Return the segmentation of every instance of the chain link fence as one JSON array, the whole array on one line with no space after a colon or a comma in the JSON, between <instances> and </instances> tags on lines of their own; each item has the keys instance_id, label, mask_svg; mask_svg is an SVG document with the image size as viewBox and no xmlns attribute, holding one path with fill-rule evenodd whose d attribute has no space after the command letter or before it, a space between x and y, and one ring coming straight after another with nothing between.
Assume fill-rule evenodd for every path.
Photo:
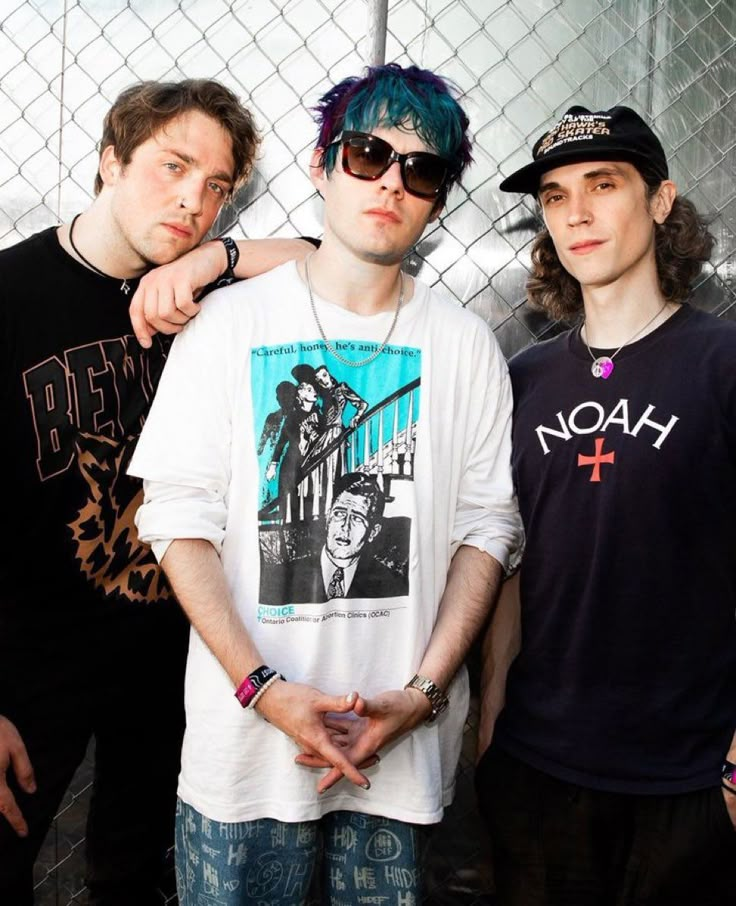
<instances>
[{"instance_id":1,"label":"chain link fence","mask_svg":"<svg viewBox=\"0 0 736 906\"><path fill-rule=\"evenodd\" d=\"M625 102L647 117L663 140L677 185L711 220L718 245L696 290L694 303L723 317L736 319L736 2L720 0L390 0L385 36L386 59L426 66L453 80L462 92L475 137L475 161L462 186L452 191L444 216L430 228L406 262L407 269L481 315L492 327L507 356L559 329L526 306L525 287L531 241L540 224L534 201L498 192L500 179L528 160L533 140L574 102L597 110ZM220 216L214 231L240 236L320 234L321 208L306 174L314 132L309 110L325 87L360 70L371 43L370 5L364 0L0 0L0 246L6 246L54 223L66 221L88 205L97 164L96 144L105 112L119 91L138 79L218 78L248 101L265 136L255 177ZM485 840L473 803L472 770L476 709L474 705L467 728L456 802L448 813L431 854L429 904L492 904L492 877ZM37 904L84 903L82 856L87 793L91 775L89 758L74 782L37 865ZM174 902L173 881L162 895L162 902Z\"/></svg>"}]
</instances>

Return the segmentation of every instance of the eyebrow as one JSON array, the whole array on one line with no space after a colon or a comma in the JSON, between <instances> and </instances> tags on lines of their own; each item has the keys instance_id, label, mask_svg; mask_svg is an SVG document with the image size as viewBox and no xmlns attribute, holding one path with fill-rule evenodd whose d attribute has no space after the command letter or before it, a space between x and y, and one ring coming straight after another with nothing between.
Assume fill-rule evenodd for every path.
<instances>
[{"instance_id":1,"label":"eyebrow","mask_svg":"<svg viewBox=\"0 0 736 906\"><path fill-rule=\"evenodd\" d=\"M197 163L196 159L189 155L174 148L167 148L165 147L161 149L162 153L172 155L178 158L185 163L189 165L195 164ZM220 180L230 185L233 183L233 176L223 171L218 171L218 172L211 174L209 178Z\"/></svg>"},{"instance_id":2,"label":"eyebrow","mask_svg":"<svg viewBox=\"0 0 736 906\"><path fill-rule=\"evenodd\" d=\"M603 167L587 172L583 175L583 179L588 180L592 180L604 176L615 176L624 177L625 175L621 169L615 166ZM540 184L538 194L551 189L558 189L563 188L562 183L552 181Z\"/></svg>"}]
</instances>

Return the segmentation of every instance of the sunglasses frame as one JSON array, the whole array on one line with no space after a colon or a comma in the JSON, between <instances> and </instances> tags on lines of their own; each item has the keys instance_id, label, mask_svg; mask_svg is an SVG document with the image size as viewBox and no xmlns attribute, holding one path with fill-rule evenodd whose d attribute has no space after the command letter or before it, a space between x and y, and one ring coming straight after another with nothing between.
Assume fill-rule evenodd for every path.
<instances>
[{"instance_id":1,"label":"sunglasses frame","mask_svg":"<svg viewBox=\"0 0 736 906\"><path fill-rule=\"evenodd\" d=\"M402 182L405 191L414 196L427 200L437 201L442 195L444 189L451 176L453 170L451 161L439 155L424 151L414 151L403 154L398 153L386 140L371 133L349 130L344 132L332 143L342 145L342 168L345 173L357 179L369 181L375 181L381 178L388 170L395 161L399 163ZM380 143L390 149L390 154L384 167L374 176L354 172L349 166L349 144L351 140L356 138ZM407 161L419 158L430 158L436 161L441 161L445 167L445 173L438 188L430 193L423 193L409 187L407 183L406 168Z\"/></svg>"}]
</instances>

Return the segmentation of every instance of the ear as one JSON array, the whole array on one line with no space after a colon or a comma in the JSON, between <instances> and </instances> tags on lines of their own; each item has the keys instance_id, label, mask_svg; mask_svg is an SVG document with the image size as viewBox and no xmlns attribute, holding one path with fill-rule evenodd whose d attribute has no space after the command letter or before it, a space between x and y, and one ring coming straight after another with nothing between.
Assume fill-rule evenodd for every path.
<instances>
[{"instance_id":1,"label":"ear","mask_svg":"<svg viewBox=\"0 0 736 906\"><path fill-rule=\"evenodd\" d=\"M376 523L371 529L367 541L369 543L373 542L380 532L382 527L380 523Z\"/></svg>"},{"instance_id":2,"label":"ear","mask_svg":"<svg viewBox=\"0 0 736 906\"><path fill-rule=\"evenodd\" d=\"M437 201L434 205L428 219L427 224L432 223L436 221L440 216L445 207L444 202Z\"/></svg>"},{"instance_id":3,"label":"ear","mask_svg":"<svg viewBox=\"0 0 736 906\"><path fill-rule=\"evenodd\" d=\"M665 180L659 186L656 193L652 198L650 204L650 211L655 222L661 225L665 222L670 213L675 200L677 196L677 189L674 183L670 180Z\"/></svg>"},{"instance_id":4,"label":"ear","mask_svg":"<svg viewBox=\"0 0 736 906\"><path fill-rule=\"evenodd\" d=\"M309 172L311 181L318 193L323 197L323 187L325 182L328 178L324 168L323 161L324 149L320 148L315 148L312 152L309 165Z\"/></svg>"},{"instance_id":5,"label":"ear","mask_svg":"<svg viewBox=\"0 0 736 906\"><path fill-rule=\"evenodd\" d=\"M114 145L107 145L100 155L99 174L104 186L109 186L113 185L117 182L122 171L122 166L116 156Z\"/></svg>"}]
</instances>

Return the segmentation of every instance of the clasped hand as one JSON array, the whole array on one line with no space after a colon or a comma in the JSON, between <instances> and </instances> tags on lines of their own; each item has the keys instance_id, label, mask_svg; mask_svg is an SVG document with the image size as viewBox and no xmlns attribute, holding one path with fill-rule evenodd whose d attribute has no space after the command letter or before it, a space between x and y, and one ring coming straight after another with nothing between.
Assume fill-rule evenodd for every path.
<instances>
[{"instance_id":1,"label":"clasped hand","mask_svg":"<svg viewBox=\"0 0 736 906\"><path fill-rule=\"evenodd\" d=\"M430 715L431 707L426 697L419 690L405 689L382 692L371 700L354 693L346 697L345 702L352 697L350 713L340 708L341 713L327 713L323 714L323 724L330 737L332 746L340 751L352 768L366 769L380 761L379 753L395 740L412 730ZM320 780L317 786L318 792L323 793L344 777L351 779L350 775L335 761L326 758L312 747L302 745L302 753L295 758L296 763L306 767L330 769Z\"/></svg>"}]
</instances>

